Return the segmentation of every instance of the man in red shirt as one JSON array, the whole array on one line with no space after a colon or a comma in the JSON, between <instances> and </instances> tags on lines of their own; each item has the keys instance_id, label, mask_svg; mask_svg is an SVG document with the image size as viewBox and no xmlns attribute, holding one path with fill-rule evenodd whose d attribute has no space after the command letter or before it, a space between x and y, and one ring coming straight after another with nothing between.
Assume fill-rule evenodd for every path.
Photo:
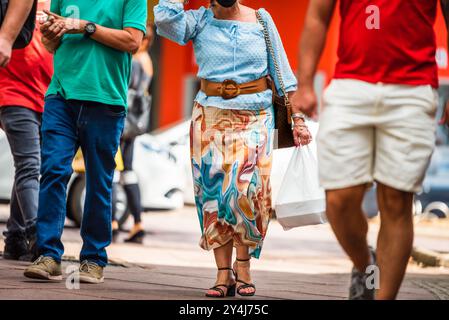
<instances>
[{"instance_id":1,"label":"man in red shirt","mask_svg":"<svg viewBox=\"0 0 449 320\"><path fill-rule=\"evenodd\" d=\"M395 299L404 276L413 244L413 229L412 206L414 193L419 191L435 145L438 76L436 60L436 38L434 30L439 0L339 0L341 20L338 60L334 78L324 94L318 141L320 180L327 193L327 215L338 240L354 264L349 299L374 299L377 288L376 299ZM316 113L317 101L313 86L314 77L325 42L327 30L337 4L337 0L311 0L302 38L298 75L300 88L293 99L293 112L303 112L310 116ZM368 185L377 182L378 201L381 223L377 246L377 256L367 243L368 222L362 210L362 201ZM445 16L449 17L448 0L441 0ZM442 121L449 123L449 119L445 116Z\"/></svg>"},{"instance_id":2,"label":"man in red shirt","mask_svg":"<svg viewBox=\"0 0 449 320\"><path fill-rule=\"evenodd\" d=\"M0 27L0 68L5 67L8 63L11 57L12 48L14 43L20 32L33 6L34 0L10 0L8 4L8 9L3 21Z\"/></svg>"},{"instance_id":3,"label":"man in red shirt","mask_svg":"<svg viewBox=\"0 0 449 320\"><path fill-rule=\"evenodd\" d=\"M15 169L15 179L12 192L10 208L10 218L8 219L5 243L4 258L10 259L31 260L33 256L32 247L35 241L40 169L40 133L41 115L43 111L44 95L50 82L53 71L52 55L47 52L41 42L41 35L39 29L39 23L37 23L32 41L26 48L13 50L10 59L4 60L5 67L0 69L0 126L5 132L13 154ZM39 0L37 19L43 18L43 9L49 9L51 0ZM8 12L13 8L14 3L10 2ZM9 56L6 52L4 57Z\"/></svg>"}]
</instances>

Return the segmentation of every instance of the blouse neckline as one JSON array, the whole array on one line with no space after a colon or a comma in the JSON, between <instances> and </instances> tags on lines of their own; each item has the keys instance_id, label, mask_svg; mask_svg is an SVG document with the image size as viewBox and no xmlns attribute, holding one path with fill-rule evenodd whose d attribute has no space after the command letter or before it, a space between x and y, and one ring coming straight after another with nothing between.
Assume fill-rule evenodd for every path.
<instances>
[{"instance_id":1,"label":"blouse neckline","mask_svg":"<svg viewBox=\"0 0 449 320\"><path fill-rule=\"evenodd\" d=\"M259 22L249 22L234 20L219 19L214 16L214 14L211 9L207 9L209 13L210 18L213 23L220 26L220 25L225 26L235 25L237 24L240 26L256 27L260 27L261 26Z\"/></svg>"}]
</instances>

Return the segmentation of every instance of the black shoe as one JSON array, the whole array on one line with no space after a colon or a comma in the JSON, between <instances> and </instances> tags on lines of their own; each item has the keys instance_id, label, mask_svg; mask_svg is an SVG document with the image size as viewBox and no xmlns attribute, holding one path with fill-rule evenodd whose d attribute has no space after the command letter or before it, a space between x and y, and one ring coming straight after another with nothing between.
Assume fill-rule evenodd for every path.
<instances>
[{"instance_id":1,"label":"black shoe","mask_svg":"<svg viewBox=\"0 0 449 320\"><path fill-rule=\"evenodd\" d=\"M142 230L140 230L140 231L136 233L127 239L124 240L125 243L130 243L143 244L143 241L145 236L145 232Z\"/></svg>"},{"instance_id":2,"label":"black shoe","mask_svg":"<svg viewBox=\"0 0 449 320\"><path fill-rule=\"evenodd\" d=\"M28 242L24 234L18 233L9 233L5 240L5 245L4 249L3 258L7 260L21 260L21 258L29 254Z\"/></svg>"},{"instance_id":3,"label":"black shoe","mask_svg":"<svg viewBox=\"0 0 449 320\"><path fill-rule=\"evenodd\" d=\"M349 293L349 300L375 300L375 296L376 288L372 288L368 286L368 278L372 275L365 272L361 272L354 267L351 274L351 283ZM371 247L369 248L372 259L372 265L377 266L376 254L373 248Z\"/></svg>"},{"instance_id":4,"label":"black shoe","mask_svg":"<svg viewBox=\"0 0 449 320\"><path fill-rule=\"evenodd\" d=\"M27 229L26 235L28 243L28 254L21 257L20 258L21 261L27 261L32 262L38 259L39 255L37 245L37 232L36 227L33 227L28 230Z\"/></svg>"}]
</instances>

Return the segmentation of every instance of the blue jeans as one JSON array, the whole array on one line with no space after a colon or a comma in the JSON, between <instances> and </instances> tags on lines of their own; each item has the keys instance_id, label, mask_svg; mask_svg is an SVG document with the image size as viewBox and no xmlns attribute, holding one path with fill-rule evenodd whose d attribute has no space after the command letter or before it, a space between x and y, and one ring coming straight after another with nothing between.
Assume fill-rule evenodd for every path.
<instances>
[{"instance_id":1,"label":"blue jeans","mask_svg":"<svg viewBox=\"0 0 449 320\"><path fill-rule=\"evenodd\" d=\"M113 177L115 166L115 157L123 130L126 112L123 107L111 106L93 102L70 100L64 100L60 95L52 95L46 99L42 125L42 156L41 177L37 229L37 243L40 255L50 256L60 263L64 250L61 240L66 214L66 195L67 185L72 174L72 162L78 147L82 148L86 169L86 195L81 233L83 245L80 255L80 261L88 260L104 267L107 263L106 247L111 243L112 237L111 223L112 217L112 209L111 198Z\"/></svg>"}]
</instances>

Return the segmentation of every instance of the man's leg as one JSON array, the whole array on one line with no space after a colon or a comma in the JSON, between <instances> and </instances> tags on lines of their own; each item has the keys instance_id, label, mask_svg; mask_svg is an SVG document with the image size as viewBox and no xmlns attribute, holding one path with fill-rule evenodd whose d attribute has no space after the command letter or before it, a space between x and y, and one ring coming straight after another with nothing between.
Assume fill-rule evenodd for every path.
<instances>
[{"instance_id":1,"label":"man's leg","mask_svg":"<svg viewBox=\"0 0 449 320\"><path fill-rule=\"evenodd\" d=\"M123 108L119 108L114 112L114 107L86 102L82 108L80 132L80 140L86 166L86 195L83 219L81 230L81 235L83 239L83 245L79 260L92 262L102 267L107 265L106 247L111 243L112 237L112 187L114 171L116 166L115 159L124 125L125 112Z\"/></svg>"},{"instance_id":2,"label":"man's leg","mask_svg":"<svg viewBox=\"0 0 449 320\"><path fill-rule=\"evenodd\" d=\"M362 210L362 203L366 190L366 185L338 190L330 190L326 192L327 196L327 217L340 244L352 261L356 269L361 272L365 272L366 268L372 263L367 240L368 224L367 219Z\"/></svg>"},{"instance_id":3,"label":"man's leg","mask_svg":"<svg viewBox=\"0 0 449 320\"><path fill-rule=\"evenodd\" d=\"M380 270L380 288L377 295L377 299L383 300L384 299L391 300L396 298L404 276L413 246L413 217L412 212L413 194L399 191L381 184L378 184L378 202L381 215L381 225L378 238L377 249L378 263Z\"/></svg>"},{"instance_id":4,"label":"man's leg","mask_svg":"<svg viewBox=\"0 0 449 320\"><path fill-rule=\"evenodd\" d=\"M377 299L394 299L397 295L406 270L408 260L412 249L413 237L413 218L412 213L413 193L420 190L435 144L435 117L438 101L436 92L429 86L409 86L387 85L384 88L384 102L379 110L382 115L382 120L379 124L376 131L376 144L374 178L378 183L378 202L381 215L381 225L378 241L378 261L380 269L380 288Z\"/></svg>"},{"instance_id":5,"label":"man's leg","mask_svg":"<svg viewBox=\"0 0 449 320\"><path fill-rule=\"evenodd\" d=\"M77 115L78 110L76 106L69 105L67 101L58 96L53 96L46 99L42 128L42 156L41 181L39 199L38 220L37 225L39 254L52 258L60 263L64 248L61 240L66 214L66 192L67 184L72 173L72 163L78 144L76 125Z\"/></svg>"},{"instance_id":6,"label":"man's leg","mask_svg":"<svg viewBox=\"0 0 449 320\"><path fill-rule=\"evenodd\" d=\"M3 255L4 259L15 260L20 260L25 259L26 261L29 254L29 248L28 243L26 238L25 227L25 222L19 206L15 190L15 186L14 185L11 193L10 210L10 215L7 221L6 229L3 234L5 237L5 244L4 251Z\"/></svg>"},{"instance_id":7,"label":"man's leg","mask_svg":"<svg viewBox=\"0 0 449 320\"><path fill-rule=\"evenodd\" d=\"M7 221L6 228L3 234L7 238L13 234L21 234L25 239L25 222L19 206L16 191L14 184L11 194L10 207L10 215Z\"/></svg>"},{"instance_id":8,"label":"man's leg","mask_svg":"<svg viewBox=\"0 0 449 320\"><path fill-rule=\"evenodd\" d=\"M367 185L373 182L373 170L375 143L374 137L376 121L374 112L380 98L378 87L372 84L356 80L333 80L323 96L324 109L320 117L320 127L318 137L318 158L321 184L327 191L327 215L338 240L355 265L351 275L351 283L349 295L350 300L374 300L374 289L366 285L368 277L366 268L375 261L374 257L370 252L367 241L368 222L362 210L362 203Z\"/></svg>"},{"instance_id":9,"label":"man's leg","mask_svg":"<svg viewBox=\"0 0 449 320\"><path fill-rule=\"evenodd\" d=\"M9 142L14 161L15 169L15 178L11 201L11 215L8 221L8 234L14 234L23 233L30 241L35 239L39 185L40 155L40 132L41 114L26 108L17 106L8 106L1 109L1 121Z\"/></svg>"}]
</instances>

